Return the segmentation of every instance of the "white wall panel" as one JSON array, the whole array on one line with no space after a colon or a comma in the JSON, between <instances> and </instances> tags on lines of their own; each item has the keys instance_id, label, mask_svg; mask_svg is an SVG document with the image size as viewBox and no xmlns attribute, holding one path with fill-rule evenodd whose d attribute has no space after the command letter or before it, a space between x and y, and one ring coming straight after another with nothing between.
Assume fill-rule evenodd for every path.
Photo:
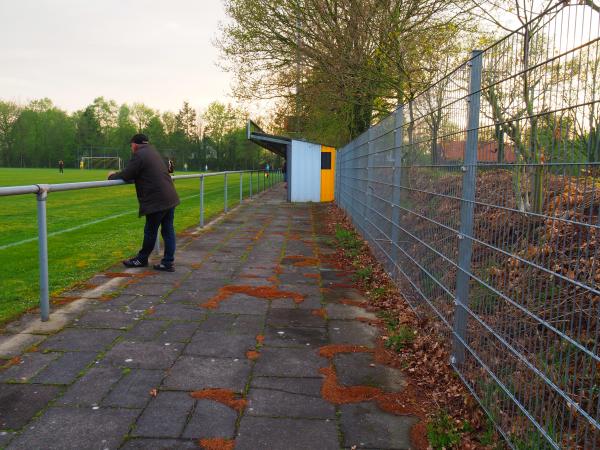
<instances>
[{"instance_id":1,"label":"white wall panel","mask_svg":"<svg viewBox=\"0 0 600 450\"><path fill-rule=\"evenodd\" d=\"M321 165L321 146L317 144L293 140L291 152L291 162L288 166L288 172L291 166L292 173L291 182L291 202L320 202L321 180L321 175L320 171Z\"/></svg>"}]
</instances>

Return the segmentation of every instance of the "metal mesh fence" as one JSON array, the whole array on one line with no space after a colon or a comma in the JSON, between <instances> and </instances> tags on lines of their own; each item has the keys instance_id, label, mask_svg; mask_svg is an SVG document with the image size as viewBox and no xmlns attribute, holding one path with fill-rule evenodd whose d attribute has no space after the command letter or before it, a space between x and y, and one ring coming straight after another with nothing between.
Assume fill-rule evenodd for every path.
<instances>
[{"instance_id":1,"label":"metal mesh fence","mask_svg":"<svg viewBox=\"0 0 600 450\"><path fill-rule=\"evenodd\" d=\"M592 7L561 2L484 51L474 51L468 61L339 151L336 182L337 202L344 209L396 281L404 295L419 314L435 318L442 333L452 347L452 365L512 447L522 449L569 448L600 449L600 289L599 232L600 182L600 14Z\"/></svg>"}]
</instances>

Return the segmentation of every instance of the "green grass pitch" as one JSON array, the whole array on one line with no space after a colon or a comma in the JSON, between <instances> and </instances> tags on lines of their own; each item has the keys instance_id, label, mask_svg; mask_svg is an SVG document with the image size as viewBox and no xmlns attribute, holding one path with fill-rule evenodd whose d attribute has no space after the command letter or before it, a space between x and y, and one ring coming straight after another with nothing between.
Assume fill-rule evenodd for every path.
<instances>
[{"instance_id":1,"label":"green grass pitch","mask_svg":"<svg viewBox=\"0 0 600 450\"><path fill-rule=\"evenodd\" d=\"M140 247L143 235L144 218L138 218L138 207L134 185L119 186L50 193L47 202L49 278L51 296L59 295L61 291L87 279L124 258L134 255ZM0 273L0 324L9 321L25 311L39 305L39 285L36 195L0 196L0 261L2 269ZM14 169L0 168L0 186L8 186L106 180L107 170L88 170L66 169L64 174L59 174L57 169ZM179 232L199 224L199 179L175 180L175 185L181 200L175 214L175 229ZM224 176L214 176L205 178L205 223L223 210ZM239 201L239 174L228 175L228 206L233 208ZM243 183L245 199L249 194L249 175L245 173ZM253 173L253 193L257 193L258 174ZM262 191L264 181L261 177L260 186Z\"/></svg>"}]
</instances>

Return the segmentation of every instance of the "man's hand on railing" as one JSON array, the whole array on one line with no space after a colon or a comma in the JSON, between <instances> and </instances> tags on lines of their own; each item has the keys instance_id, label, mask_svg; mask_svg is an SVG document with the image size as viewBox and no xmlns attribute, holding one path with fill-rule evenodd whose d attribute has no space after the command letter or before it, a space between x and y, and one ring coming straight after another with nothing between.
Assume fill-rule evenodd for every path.
<instances>
[{"instance_id":1,"label":"man's hand on railing","mask_svg":"<svg viewBox=\"0 0 600 450\"><path fill-rule=\"evenodd\" d=\"M117 173L116 171L110 171L107 176L107 179L110 179L111 176Z\"/></svg>"}]
</instances>

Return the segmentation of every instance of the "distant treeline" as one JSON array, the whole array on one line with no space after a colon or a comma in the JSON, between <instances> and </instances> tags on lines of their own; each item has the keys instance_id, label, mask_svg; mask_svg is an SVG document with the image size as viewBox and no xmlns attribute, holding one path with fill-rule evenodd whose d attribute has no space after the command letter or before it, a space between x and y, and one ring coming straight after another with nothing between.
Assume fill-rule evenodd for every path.
<instances>
[{"instance_id":1,"label":"distant treeline","mask_svg":"<svg viewBox=\"0 0 600 450\"><path fill-rule=\"evenodd\" d=\"M268 163L273 167L282 166L279 158L248 141L245 134L246 112L215 101L200 115L186 101L177 113L158 111L140 103L118 105L115 101L99 97L83 109L70 114L56 106L47 98L32 101L25 105L0 100L0 165L7 167L56 167L59 160L63 160L66 167L78 167L82 156L118 156L126 160L130 157L129 140L134 133L145 133L164 156L173 159L179 169L186 163L190 170L203 169L206 165L211 170L260 168Z\"/></svg>"}]
</instances>

